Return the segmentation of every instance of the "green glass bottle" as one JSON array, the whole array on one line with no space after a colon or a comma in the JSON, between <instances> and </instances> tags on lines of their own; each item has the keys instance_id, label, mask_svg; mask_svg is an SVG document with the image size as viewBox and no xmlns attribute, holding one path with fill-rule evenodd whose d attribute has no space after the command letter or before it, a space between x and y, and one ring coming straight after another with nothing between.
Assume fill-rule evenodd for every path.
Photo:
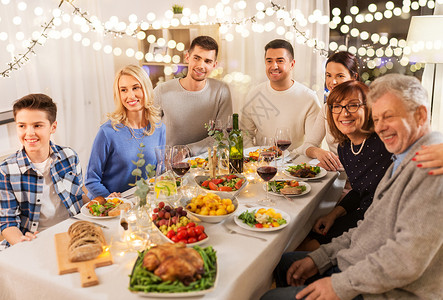
<instances>
[{"instance_id":1,"label":"green glass bottle","mask_svg":"<svg viewBox=\"0 0 443 300\"><path fill-rule=\"evenodd\" d=\"M233 114L233 128L229 135L229 171L231 174L236 173L243 173L243 139L241 130L239 129L238 118L238 114Z\"/></svg>"}]
</instances>

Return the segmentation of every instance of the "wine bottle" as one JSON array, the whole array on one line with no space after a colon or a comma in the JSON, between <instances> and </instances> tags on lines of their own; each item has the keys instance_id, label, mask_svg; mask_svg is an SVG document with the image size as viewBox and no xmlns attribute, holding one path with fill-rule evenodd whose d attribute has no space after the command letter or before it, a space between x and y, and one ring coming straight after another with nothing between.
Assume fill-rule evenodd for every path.
<instances>
[{"instance_id":1,"label":"wine bottle","mask_svg":"<svg viewBox=\"0 0 443 300\"><path fill-rule=\"evenodd\" d=\"M236 173L243 173L243 139L241 130L239 129L238 120L238 114L233 114L233 128L229 135L229 171L231 174Z\"/></svg>"}]
</instances>

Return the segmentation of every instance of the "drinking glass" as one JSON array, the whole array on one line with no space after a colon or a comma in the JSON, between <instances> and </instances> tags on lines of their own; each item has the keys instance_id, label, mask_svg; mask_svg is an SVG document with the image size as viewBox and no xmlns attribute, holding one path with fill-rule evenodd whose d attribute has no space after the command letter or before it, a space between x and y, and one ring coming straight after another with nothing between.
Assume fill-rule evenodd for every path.
<instances>
[{"instance_id":1,"label":"drinking glass","mask_svg":"<svg viewBox=\"0 0 443 300\"><path fill-rule=\"evenodd\" d=\"M190 167L190 165L189 160L191 156L189 147L185 145L176 145L172 147L171 163L172 169L176 175L180 178L180 186L182 186L183 182L183 176L189 171Z\"/></svg>"},{"instance_id":2,"label":"drinking glass","mask_svg":"<svg viewBox=\"0 0 443 300\"><path fill-rule=\"evenodd\" d=\"M265 181L266 198L258 201L259 204L264 205L271 206L275 205L275 202L269 198L268 187L268 183L277 173L277 169L275 155L275 151L261 151L259 157L257 165L257 174Z\"/></svg>"},{"instance_id":3,"label":"drinking glass","mask_svg":"<svg viewBox=\"0 0 443 300\"><path fill-rule=\"evenodd\" d=\"M269 150L270 152L272 149L276 150L275 145L275 141L274 137L263 137L263 142L261 144L260 150L263 151Z\"/></svg>"},{"instance_id":4,"label":"drinking glass","mask_svg":"<svg viewBox=\"0 0 443 300\"><path fill-rule=\"evenodd\" d=\"M222 122L221 120L209 120L209 124L210 130L217 132L221 132L223 131L223 127Z\"/></svg>"},{"instance_id":5,"label":"drinking glass","mask_svg":"<svg viewBox=\"0 0 443 300\"><path fill-rule=\"evenodd\" d=\"M276 132L275 141L277 148L282 151L282 168L284 167L285 161L285 150L288 149L292 142L291 143L291 138L290 129L286 127L280 127L282 128L277 128Z\"/></svg>"},{"instance_id":6,"label":"drinking glass","mask_svg":"<svg viewBox=\"0 0 443 300\"><path fill-rule=\"evenodd\" d=\"M227 119L226 128L227 133L229 134L233 129L233 116L231 115L229 115Z\"/></svg>"}]
</instances>

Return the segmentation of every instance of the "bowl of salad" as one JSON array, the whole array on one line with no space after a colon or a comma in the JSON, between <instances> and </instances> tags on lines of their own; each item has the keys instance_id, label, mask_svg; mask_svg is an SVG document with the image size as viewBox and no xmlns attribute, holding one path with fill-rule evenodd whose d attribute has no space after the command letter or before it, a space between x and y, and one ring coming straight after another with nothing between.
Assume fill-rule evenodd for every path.
<instances>
[{"instance_id":1,"label":"bowl of salad","mask_svg":"<svg viewBox=\"0 0 443 300\"><path fill-rule=\"evenodd\" d=\"M120 215L120 210L125 210L125 211L129 210L132 206L132 202L126 199L120 198L114 197L116 198L109 198L97 197L82 206L81 210L81 214L87 217L92 218L101 218L99 219L108 218L112 218L116 217Z\"/></svg>"},{"instance_id":2,"label":"bowl of salad","mask_svg":"<svg viewBox=\"0 0 443 300\"><path fill-rule=\"evenodd\" d=\"M248 181L244 175L238 174L230 174L228 175L220 175L213 178L205 175L197 176L196 175L194 179L199 188L207 192L211 192L216 194L221 193L229 193L233 195L236 195L248 185Z\"/></svg>"}]
</instances>

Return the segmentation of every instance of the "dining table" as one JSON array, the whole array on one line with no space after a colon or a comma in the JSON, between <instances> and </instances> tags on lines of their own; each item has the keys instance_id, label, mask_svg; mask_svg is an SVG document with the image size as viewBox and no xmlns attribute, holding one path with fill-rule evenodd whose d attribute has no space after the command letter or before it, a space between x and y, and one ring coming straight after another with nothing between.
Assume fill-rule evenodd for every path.
<instances>
[{"instance_id":1,"label":"dining table","mask_svg":"<svg viewBox=\"0 0 443 300\"><path fill-rule=\"evenodd\" d=\"M243 299L258 299L271 287L273 270L284 252L294 250L300 243L311 229L315 220L321 212L332 208L340 197L345 181L338 172L328 172L323 178L308 181L311 189L307 194L289 198L273 195L269 196L276 202L274 207L290 215L290 222L282 229L269 232L250 231L237 225L234 220L239 211L256 209L260 207L257 201L265 196L264 183L256 177L237 195L238 205L236 212L220 223L202 223L209 238L200 247L212 246L217 256L217 275L215 287L209 292L203 295L186 297L186 299L214 299L218 300ZM143 293L134 293L129 290L129 276L138 255L137 251L128 251L118 247L119 235L119 218L99 219L91 219L79 213L79 218L96 222L109 227L103 231L113 257L113 264L95 269L100 284L88 287L81 287L79 273L59 275L55 244L55 235L66 231L77 220L70 218L49 228L38 234L36 239L29 242L22 242L0 252L0 300L17 299L73 300L82 299L138 299L142 296L147 297ZM290 161L290 165L309 162L309 157L299 156ZM173 294L157 297L148 297L146 299L174 298ZM276 178L289 178L280 171ZM191 182L193 173L189 173L187 179ZM158 232L149 231L153 238Z\"/></svg>"}]
</instances>

